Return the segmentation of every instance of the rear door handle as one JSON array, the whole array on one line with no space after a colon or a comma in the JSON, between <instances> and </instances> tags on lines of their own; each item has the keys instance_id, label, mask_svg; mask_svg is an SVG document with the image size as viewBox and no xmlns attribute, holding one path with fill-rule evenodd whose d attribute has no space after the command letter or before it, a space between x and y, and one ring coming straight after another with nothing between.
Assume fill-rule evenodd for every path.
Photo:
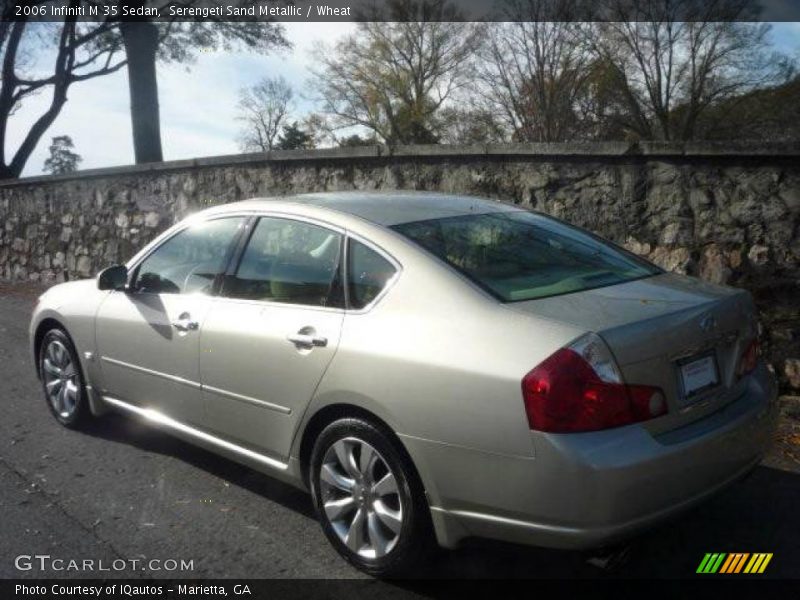
<instances>
[{"instance_id":1,"label":"rear door handle","mask_svg":"<svg viewBox=\"0 0 800 600\"><path fill-rule=\"evenodd\" d=\"M327 346L328 341L326 337L308 334L298 333L287 335L287 340L298 346L309 348L316 347L323 347Z\"/></svg>"}]
</instances>

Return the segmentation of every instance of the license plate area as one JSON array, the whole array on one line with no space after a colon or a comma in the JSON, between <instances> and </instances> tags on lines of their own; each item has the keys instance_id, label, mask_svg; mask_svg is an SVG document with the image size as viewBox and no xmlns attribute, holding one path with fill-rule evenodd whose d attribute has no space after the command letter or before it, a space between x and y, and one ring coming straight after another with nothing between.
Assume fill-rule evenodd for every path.
<instances>
[{"instance_id":1,"label":"license plate area","mask_svg":"<svg viewBox=\"0 0 800 600\"><path fill-rule=\"evenodd\" d=\"M681 390L681 404L685 406L699 400L705 393L717 387L720 382L719 369L717 363L715 351L709 351L704 353L692 356L677 362Z\"/></svg>"}]
</instances>

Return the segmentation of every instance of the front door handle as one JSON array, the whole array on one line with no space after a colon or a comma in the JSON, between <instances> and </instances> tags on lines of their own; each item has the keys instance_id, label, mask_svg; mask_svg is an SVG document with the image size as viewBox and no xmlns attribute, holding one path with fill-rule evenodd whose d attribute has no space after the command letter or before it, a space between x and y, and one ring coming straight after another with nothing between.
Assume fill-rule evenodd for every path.
<instances>
[{"instance_id":1,"label":"front door handle","mask_svg":"<svg viewBox=\"0 0 800 600\"><path fill-rule=\"evenodd\" d=\"M323 347L327 346L328 341L326 337L302 333L298 332L298 333L288 335L286 339L297 346L308 348L317 347Z\"/></svg>"},{"instance_id":2,"label":"front door handle","mask_svg":"<svg viewBox=\"0 0 800 600\"><path fill-rule=\"evenodd\" d=\"M178 331L185 332L197 330L199 326L199 322L192 320L190 314L185 312L179 315L178 319L172 322L172 324Z\"/></svg>"}]
</instances>

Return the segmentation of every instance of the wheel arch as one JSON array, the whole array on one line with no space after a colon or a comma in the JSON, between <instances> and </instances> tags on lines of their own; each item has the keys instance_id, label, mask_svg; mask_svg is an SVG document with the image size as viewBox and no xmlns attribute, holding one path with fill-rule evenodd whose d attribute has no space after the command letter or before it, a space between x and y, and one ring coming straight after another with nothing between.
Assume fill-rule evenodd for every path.
<instances>
[{"instance_id":1,"label":"wheel arch","mask_svg":"<svg viewBox=\"0 0 800 600\"><path fill-rule=\"evenodd\" d=\"M323 406L314 412L307 421L300 437L297 454L299 460L300 472L303 484L310 489L309 478L310 462L314 444L321 432L331 423L339 419L351 417L361 418L381 428L389 437L412 468L412 476L426 498L426 503L430 504L427 487L418 465L393 427L383 418L374 412L357 404L340 401Z\"/></svg>"},{"instance_id":2,"label":"wheel arch","mask_svg":"<svg viewBox=\"0 0 800 600\"><path fill-rule=\"evenodd\" d=\"M39 322L35 330L33 344L33 356L37 377L41 380L41 374L39 360L42 342L46 333L53 329L60 329L68 336L74 345L74 341L62 321L48 315Z\"/></svg>"},{"instance_id":3,"label":"wheel arch","mask_svg":"<svg viewBox=\"0 0 800 600\"><path fill-rule=\"evenodd\" d=\"M397 438L390 426L376 414L360 406L343 402L336 402L321 407L309 417L302 431L298 449L298 455L303 483L308 487L309 481L309 471L311 455L315 441L327 425L341 418L354 417L359 417L374 423L392 434L392 438Z\"/></svg>"}]
</instances>

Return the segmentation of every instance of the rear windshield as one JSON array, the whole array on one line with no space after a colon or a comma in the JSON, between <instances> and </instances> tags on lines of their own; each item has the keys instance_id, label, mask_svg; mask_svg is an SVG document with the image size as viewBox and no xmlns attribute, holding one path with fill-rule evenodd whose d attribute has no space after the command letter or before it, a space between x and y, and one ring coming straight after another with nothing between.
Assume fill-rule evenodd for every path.
<instances>
[{"instance_id":1,"label":"rear windshield","mask_svg":"<svg viewBox=\"0 0 800 600\"><path fill-rule=\"evenodd\" d=\"M660 273L660 269L592 235L545 216L524 211L512 211L469 215L399 224L392 228L443 260L504 302L521 301L570 293L627 282Z\"/></svg>"}]
</instances>

